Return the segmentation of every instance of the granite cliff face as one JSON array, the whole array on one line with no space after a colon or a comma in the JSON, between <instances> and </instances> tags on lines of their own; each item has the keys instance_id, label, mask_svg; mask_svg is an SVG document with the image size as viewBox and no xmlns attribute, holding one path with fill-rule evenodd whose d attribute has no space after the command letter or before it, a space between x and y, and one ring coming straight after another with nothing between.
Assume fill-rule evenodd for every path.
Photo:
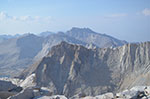
<instances>
[{"instance_id":1,"label":"granite cliff face","mask_svg":"<svg viewBox=\"0 0 150 99\"><path fill-rule=\"evenodd\" d=\"M150 85L150 81L148 80L150 77L150 42L148 42L137 44L127 44L123 46L115 48L106 48L88 49L80 45L75 45L69 44L65 42L63 42L58 45L53 47L52 47L51 51L43 59L24 71L20 77L24 78L34 73L35 74L35 78L33 82L38 86L45 87L49 88L52 93L55 94L63 94L68 97L70 97L79 94L89 95L93 96L101 94L107 92L117 92L133 87L133 86Z\"/></svg>"}]
</instances>

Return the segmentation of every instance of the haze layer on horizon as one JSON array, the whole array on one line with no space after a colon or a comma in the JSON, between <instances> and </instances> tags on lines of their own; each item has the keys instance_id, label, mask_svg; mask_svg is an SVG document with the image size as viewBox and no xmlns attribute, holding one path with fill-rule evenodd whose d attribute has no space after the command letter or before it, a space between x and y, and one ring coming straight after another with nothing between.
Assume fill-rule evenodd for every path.
<instances>
[{"instance_id":1,"label":"haze layer on horizon","mask_svg":"<svg viewBox=\"0 0 150 99\"><path fill-rule=\"evenodd\" d=\"M86 27L90 28L95 31L101 33L105 33L109 35L113 36L119 39L125 40L130 42L134 42L149 41L150 39L150 0L0 0L0 35L5 34L21 34L30 32L35 33L39 33L45 31L55 31L53 32L62 31L66 31L73 27Z\"/></svg>"}]
</instances>

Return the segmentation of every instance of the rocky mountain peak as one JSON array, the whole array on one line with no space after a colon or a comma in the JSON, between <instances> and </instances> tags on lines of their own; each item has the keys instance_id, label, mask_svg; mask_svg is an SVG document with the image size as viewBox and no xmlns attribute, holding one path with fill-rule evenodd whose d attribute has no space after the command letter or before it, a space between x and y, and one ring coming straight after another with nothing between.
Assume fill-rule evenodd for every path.
<instances>
[{"instance_id":1,"label":"rocky mountain peak","mask_svg":"<svg viewBox=\"0 0 150 99\"><path fill-rule=\"evenodd\" d=\"M102 48L105 47L114 47L123 45L127 43L127 42L119 40L111 36L109 36L105 34L97 33L88 28L77 28L75 27L73 28L69 31L66 32L67 35L71 37L73 37L78 40L80 40L84 42L87 42L89 44L91 43L97 46L98 47Z\"/></svg>"},{"instance_id":2,"label":"rocky mountain peak","mask_svg":"<svg viewBox=\"0 0 150 99\"><path fill-rule=\"evenodd\" d=\"M81 47L85 48L83 46L74 44L70 44L64 41L63 41L57 45L52 47L51 50L47 56L51 56L54 55L58 57L61 57L70 56L68 57L72 56L73 57L75 53L75 51L81 49Z\"/></svg>"},{"instance_id":3,"label":"rocky mountain peak","mask_svg":"<svg viewBox=\"0 0 150 99\"><path fill-rule=\"evenodd\" d=\"M72 27L72 29L67 32L72 32L73 33L77 32L84 33L82 32L91 33L96 33L89 28L84 28Z\"/></svg>"}]
</instances>

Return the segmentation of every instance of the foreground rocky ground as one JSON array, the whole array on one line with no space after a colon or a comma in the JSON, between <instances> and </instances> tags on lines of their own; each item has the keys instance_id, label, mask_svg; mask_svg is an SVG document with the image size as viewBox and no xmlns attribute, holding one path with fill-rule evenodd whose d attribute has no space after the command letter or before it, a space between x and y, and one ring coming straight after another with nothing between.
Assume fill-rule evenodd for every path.
<instances>
[{"instance_id":1,"label":"foreground rocky ground","mask_svg":"<svg viewBox=\"0 0 150 99\"><path fill-rule=\"evenodd\" d=\"M23 80L8 78L1 78L0 83L0 99L150 99L150 86L136 86L130 89L127 89L121 92L116 93L110 92L105 93L105 94L93 96L89 96L84 93L73 95L75 96L69 97L69 98L64 95L53 95L53 94L49 88L36 86L35 85L35 84L31 82L33 82L34 75L32 75L26 79L23 82Z\"/></svg>"}]
</instances>

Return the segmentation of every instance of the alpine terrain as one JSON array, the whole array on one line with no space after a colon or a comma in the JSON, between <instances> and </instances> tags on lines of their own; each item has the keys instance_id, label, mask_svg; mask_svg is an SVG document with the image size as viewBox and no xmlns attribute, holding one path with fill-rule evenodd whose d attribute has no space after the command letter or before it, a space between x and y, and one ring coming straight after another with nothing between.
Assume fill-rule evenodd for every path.
<instances>
[{"instance_id":1,"label":"alpine terrain","mask_svg":"<svg viewBox=\"0 0 150 99\"><path fill-rule=\"evenodd\" d=\"M149 78L150 72L150 42L146 42L138 44L127 44L120 47L112 48L102 48L88 49L81 45L68 44L68 43L63 41L59 44L51 48L51 51L42 59L34 64L23 72L19 77L25 80L24 86L27 88L35 87L42 88L47 88L51 95L64 95L69 98L77 97L84 96L82 97L89 96L94 96L106 93L108 92L117 93L127 89L130 89L135 86L150 86ZM144 91L144 87L143 88Z\"/></svg>"},{"instance_id":2,"label":"alpine terrain","mask_svg":"<svg viewBox=\"0 0 150 99\"><path fill-rule=\"evenodd\" d=\"M0 76L15 76L17 75L26 68L27 68L32 64L37 61L38 61L48 54L48 53L51 49L51 47L58 44L62 41L65 41L73 44L77 44L82 45L88 48L96 48L101 47L99 48L108 47L115 47L123 45L127 43L127 42L116 39L110 36L105 35L103 34L97 33L88 28L75 28L75 27L70 30L66 32L60 32L56 33L50 32L49 31L43 32L38 35L33 34L29 33L28 34L11 36L12 35L4 35L0 36Z\"/></svg>"}]
</instances>

